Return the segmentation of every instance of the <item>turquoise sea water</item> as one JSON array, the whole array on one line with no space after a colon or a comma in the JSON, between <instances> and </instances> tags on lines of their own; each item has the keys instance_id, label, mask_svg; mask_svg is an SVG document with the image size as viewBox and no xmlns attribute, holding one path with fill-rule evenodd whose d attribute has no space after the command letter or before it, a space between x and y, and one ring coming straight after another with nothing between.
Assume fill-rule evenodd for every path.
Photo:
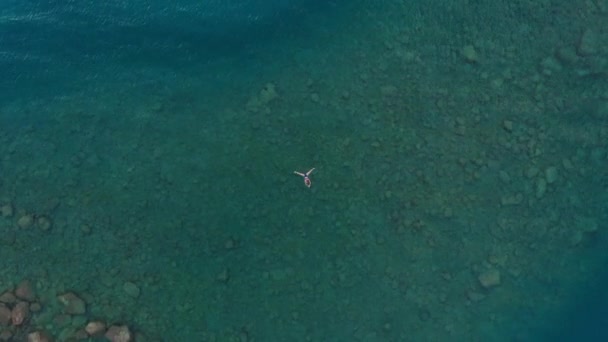
<instances>
[{"instance_id":1,"label":"turquoise sea water","mask_svg":"<svg viewBox=\"0 0 608 342\"><path fill-rule=\"evenodd\" d=\"M28 332L42 330L65 342L91 320L127 325L145 341L606 341L606 315L608 187L608 1L585 1L399 1L227 0L177 3L14 1L0 5L0 266L0 292L10 291L23 280L30 280L41 308L19 327L0 327L20 342ZM57 296L71 291L86 302L86 313L67 316ZM305 172L312 168L310 189L294 171Z\"/></svg>"}]
</instances>

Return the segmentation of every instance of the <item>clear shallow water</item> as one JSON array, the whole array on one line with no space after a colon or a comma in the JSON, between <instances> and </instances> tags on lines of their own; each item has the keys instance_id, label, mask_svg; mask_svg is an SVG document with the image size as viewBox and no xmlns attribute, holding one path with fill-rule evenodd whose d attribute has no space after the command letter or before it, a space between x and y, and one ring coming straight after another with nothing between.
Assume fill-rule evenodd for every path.
<instances>
[{"instance_id":1,"label":"clear shallow water","mask_svg":"<svg viewBox=\"0 0 608 342\"><path fill-rule=\"evenodd\" d=\"M50 320L62 311L51 299L69 289L87 299L86 317L124 323L152 338L170 341L247 339L265 341L541 340L563 327L562 337L601 329L588 327L594 317L577 321L581 311L594 313L596 285L604 283L601 270L606 258L606 72L602 7L553 2L482 4L399 3L283 2L233 2L231 7L209 1L207 9L184 3L191 11L160 7L142 11L138 4L72 7L35 3L7 5L2 11L3 77L0 114L2 151L0 199L16 208L14 215L3 219L4 289L26 277L36 283L44 310L24 330L44 326L55 334L66 334L79 327L63 327ZM45 215L54 221L50 231L17 228L17 220L26 214ZM314 168L310 190L292 172ZM133 282L141 291L135 299L124 290L124 282Z\"/></svg>"}]
</instances>

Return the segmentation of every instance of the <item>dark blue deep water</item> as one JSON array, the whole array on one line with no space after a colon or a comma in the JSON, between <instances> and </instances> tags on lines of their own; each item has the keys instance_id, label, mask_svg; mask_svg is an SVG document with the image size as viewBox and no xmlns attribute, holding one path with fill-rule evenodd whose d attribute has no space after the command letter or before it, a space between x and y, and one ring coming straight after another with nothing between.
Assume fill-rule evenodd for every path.
<instances>
[{"instance_id":1,"label":"dark blue deep water","mask_svg":"<svg viewBox=\"0 0 608 342\"><path fill-rule=\"evenodd\" d=\"M0 9L0 339L21 342L40 334L61 341L608 341L608 225L608 1L577 2L560 0L472 1L333 0L63 1L5 0ZM102 321L106 327L93 336L84 327Z\"/></svg>"}]
</instances>

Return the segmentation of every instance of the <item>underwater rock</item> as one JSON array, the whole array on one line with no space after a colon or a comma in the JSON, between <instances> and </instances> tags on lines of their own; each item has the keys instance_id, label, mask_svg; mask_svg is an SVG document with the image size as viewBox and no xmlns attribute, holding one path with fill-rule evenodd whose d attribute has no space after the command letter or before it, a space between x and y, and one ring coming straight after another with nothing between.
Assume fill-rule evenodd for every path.
<instances>
[{"instance_id":1,"label":"underwater rock","mask_svg":"<svg viewBox=\"0 0 608 342\"><path fill-rule=\"evenodd\" d=\"M84 329L89 336L93 336L94 337L102 335L106 332L106 324L100 321L92 321L88 323L87 323Z\"/></svg>"},{"instance_id":2,"label":"underwater rock","mask_svg":"<svg viewBox=\"0 0 608 342\"><path fill-rule=\"evenodd\" d=\"M52 221L47 217L45 216L41 216L37 218L36 222L38 226L41 230L46 231L50 230L52 226Z\"/></svg>"},{"instance_id":3,"label":"underwater rock","mask_svg":"<svg viewBox=\"0 0 608 342\"><path fill-rule=\"evenodd\" d=\"M34 222L34 217L31 215L27 214L22 216L18 219L17 224L20 228L25 229L26 229L32 226Z\"/></svg>"},{"instance_id":4,"label":"underwater rock","mask_svg":"<svg viewBox=\"0 0 608 342\"><path fill-rule=\"evenodd\" d=\"M473 45L467 45L462 48L461 53L462 57L464 58L467 63L477 63L478 61L478 55Z\"/></svg>"},{"instance_id":5,"label":"underwater rock","mask_svg":"<svg viewBox=\"0 0 608 342\"><path fill-rule=\"evenodd\" d=\"M589 56L597 53L598 51L599 42L597 34L593 31L587 28L581 35L578 43L577 50L577 54L581 56Z\"/></svg>"},{"instance_id":6,"label":"underwater rock","mask_svg":"<svg viewBox=\"0 0 608 342\"><path fill-rule=\"evenodd\" d=\"M36 332L29 333L27 338L27 342L51 342L52 340L50 336L46 333L41 331L34 331Z\"/></svg>"},{"instance_id":7,"label":"underwater rock","mask_svg":"<svg viewBox=\"0 0 608 342\"><path fill-rule=\"evenodd\" d=\"M11 312L11 317L12 323L14 326L18 326L22 324L28 317L30 313L29 308L29 304L26 302L18 302L13 308Z\"/></svg>"},{"instance_id":8,"label":"underwater rock","mask_svg":"<svg viewBox=\"0 0 608 342\"><path fill-rule=\"evenodd\" d=\"M64 305L64 312L68 314L75 315L80 315L86 313L86 303L82 299L72 292L69 292L58 296L58 300Z\"/></svg>"},{"instance_id":9,"label":"underwater rock","mask_svg":"<svg viewBox=\"0 0 608 342\"><path fill-rule=\"evenodd\" d=\"M109 327L106 333L105 332L105 337L112 342L129 342L133 341L131 332L128 327L129 326L123 325L114 325Z\"/></svg>"},{"instance_id":10,"label":"underwater rock","mask_svg":"<svg viewBox=\"0 0 608 342\"><path fill-rule=\"evenodd\" d=\"M494 269L490 269L485 271L478 276L478 279L482 287L486 288L486 289L498 286L501 282L500 276L500 272L498 270Z\"/></svg>"},{"instance_id":11,"label":"underwater rock","mask_svg":"<svg viewBox=\"0 0 608 342\"><path fill-rule=\"evenodd\" d=\"M128 281L123 284L123 289L127 295L128 295L133 298L138 298L140 294L140 290L138 286L134 283Z\"/></svg>"},{"instance_id":12,"label":"underwater rock","mask_svg":"<svg viewBox=\"0 0 608 342\"><path fill-rule=\"evenodd\" d=\"M12 314L10 309L3 304L0 304L0 326L6 326L10 325Z\"/></svg>"},{"instance_id":13,"label":"underwater rock","mask_svg":"<svg viewBox=\"0 0 608 342\"><path fill-rule=\"evenodd\" d=\"M9 203L5 204L0 207L0 212L3 217L12 217L13 215L13 206Z\"/></svg>"},{"instance_id":14,"label":"underwater rock","mask_svg":"<svg viewBox=\"0 0 608 342\"><path fill-rule=\"evenodd\" d=\"M7 291L0 295L0 303L11 304L13 304L17 302L17 298L16 297L12 292L8 291Z\"/></svg>"},{"instance_id":15,"label":"underwater rock","mask_svg":"<svg viewBox=\"0 0 608 342\"><path fill-rule=\"evenodd\" d=\"M32 287L30 282L27 280L22 280L18 285L15 290L15 296L20 299L30 302L34 301L36 297L35 293Z\"/></svg>"},{"instance_id":16,"label":"underwater rock","mask_svg":"<svg viewBox=\"0 0 608 342\"><path fill-rule=\"evenodd\" d=\"M558 169L554 166L549 166L545 171L545 177L547 184L551 184L557 181L558 177Z\"/></svg>"}]
</instances>

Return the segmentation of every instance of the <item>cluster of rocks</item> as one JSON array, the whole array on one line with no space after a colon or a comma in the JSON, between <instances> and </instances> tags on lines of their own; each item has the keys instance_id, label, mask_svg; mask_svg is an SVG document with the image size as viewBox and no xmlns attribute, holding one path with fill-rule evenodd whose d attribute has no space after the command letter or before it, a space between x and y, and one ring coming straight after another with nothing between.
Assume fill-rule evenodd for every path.
<instances>
[{"instance_id":1,"label":"cluster of rocks","mask_svg":"<svg viewBox=\"0 0 608 342\"><path fill-rule=\"evenodd\" d=\"M38 297L30 281L25 280L3 292L0 289L0 341L24 341L33 342L66 341L72 342L89 340L91 338L104 338L111 342L128 342L142 339L134 334L128 326L123 324L108 324L100 319L90 320L86 302L76 292L68 292L56 294L56 300L50 300L55 294ZM17 208L9 201L4 200L0 205L0 217L11 221L15 228L24 230L36 228L46 232L53 228L52 218L48 214L33 213L26 210ZM139 289L135 284L128 282L125 286L125 291L130 295L135 297L139 296Z\"/></svg>"},{"instance_id":2,"label":"cluster of rocks","mask_svg":"<svg viewBox=\"0 0 608 342\"><path fill-rule=\"evenodd\" d=\"M49 305L43 305L42 301L38 298L30 281L24 280L18 284L15 288L7 290L0 294L0 341L20 341L37 342L68 341L72 342L89 340L91 338L99 338L103 337L110 342L130 342L135 341L135 335L127 325L119 324L107 324L102 320L90 320L86 317L87 306L85 301L73 292L60 293L56 298L61 307L57 309Z\"/></svg>"},{"instance_id":3,"label":"cluster of rocks","mask_svg":"<svg viewBox=\"0 0 608 342\"><path fill-rule=\"evenodd\" d=\"M135 341L134 334L127 325L114 324L108 327L103 321L89 321L84 327L75 332L71 339L75 341L82 341L86 340L90 337L98 338L103 336L111 342L130 342Z\"/></svg>"},{"instance_id":4,"label":"cluster of rocks","mask_svg":"<svg viewBox=\"0 0 608 342\"><path fill-rule=\"evenodd\" d=\"M52 221L50 217L46 215L42 214L36 214L28 213L22 210L17 210L17 212L11 203L5 203L0 206L0 216L7 218L11 218L15 216L17 217L15 223L18 228L24 229L28 229L35 226L44 231L50 230L52 226Z\"/></svg>"},{"instance_id":5,"label":"cluster of rocks","mask_svg":"<svg viewBox=\"0 0 608 342\"><path fill-rule=\"evenodd\" d=\"M41 305L37 300L31 285L28 281L22 281L15 289L10 291L6 291L0 295L0 341L10 341L23 327L27 327L29 323L32 314L41 311Z\"/></svg>"}]
</instances>

